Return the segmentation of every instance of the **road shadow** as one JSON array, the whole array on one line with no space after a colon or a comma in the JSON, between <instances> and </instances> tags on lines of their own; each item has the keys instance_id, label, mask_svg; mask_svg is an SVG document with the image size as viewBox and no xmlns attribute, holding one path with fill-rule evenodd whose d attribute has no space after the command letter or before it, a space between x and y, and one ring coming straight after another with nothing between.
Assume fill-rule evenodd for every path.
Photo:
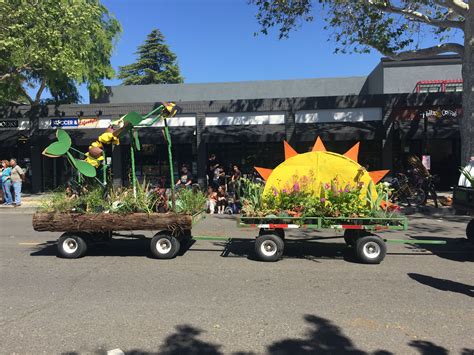
<instances>
[{"instance_id":1,"label":"road shadow","mask_svg":"<svg viewBox=\"0 0 474 355\"><path fill-rule=\"evenodd\" d=\"M407 275L412 279L420 283L425 285L442 291L446 291L463 294L470 297L474 297L474 285L469 285L445 279L442 279L430 276L414 273L408 273Z\"/></svg>"},{"instance_id":2,"label":"road shadow","mask_svg":"<svg viewBox=\"0 0 474 355\"><path fill-rule=\"evenodd\" d=\"M411 239L423 241L426 240L431 240L444 242L447 244L422 244L424 243L407 245L408 248L414 251L421 250L428 251L441 258L459 262L474 262L474 244L465 238L454 238L431 236L420 236L410 236Z\"/></svg>"},{"instance_id":3,"label":"road shadow","mask_svg":"<svg viewBox=\"0 0 474 355\"><path fill-rule=\"evenodd\" d=\"M278 341L268 346L268 353L272 355L301 354L341 354L364 355L369 353L356 348L352 340L345 335L339 327L329 320L315 315L305 315L304 319L311 328L306 333L304 338L289 338ZM378 350L372 354L391 354L393 353L383 350Z\"/></svg>"},{"instance_id":4,"label":"road shadow","mask_svg":"<svg viewBox=\"0 0 474 355\"><path fill-rule=\"evenodd\" d=\"M154 258L150 250L150 243L151 239L143 235L134 235L134 238L115 238L110 241L103 242L99 242L88 245L88 249L85 257L104 256L113 257L141 257ZM30 253L30 256L57 256L57 241L53 240L37 245L36 250ZM179 257L184 255L195 242L193 239L186 239L182 241L180 250L176 256Z\"/></svg>"},{"instance_id":5,"label":"road shadow","mask_svg":"<svg viewBox=\"0 0 474 355\"><path fill-rule=\"evenodd\" d=\"M344 243L318 242L317 240L292 240L286 239L283 259L302 259L317 262L322 259L339 259L351 262L357 262L352 249L348 248ZM243 238L233 238L226 241L212 243L216 246L222 247L221 257L244 257L253 261L260 261L255 252L255 239ZM338 237L322 237L321 240L337 238Z\"/></svg>"},{"instance_id":6,"label":"road shadow","mask_svg":"<svg viewBox=\"0 0 474 355\"><path fill-rule=\"evenodd\" d=\"M283 338L268 345L264 354L275 355L314 354L331 355L335 354L348 355L390 355L395 353L384 349L380 349L370 352L359 349L349 337L345 335L342 329L330 320L319 316L307 314L303 317L307 328L303 336ZM255 352L245 350L233 352L223 352L223 345L199 339L206 331L188 324L182 324L175 327L175 331L167 336L157 347L157 351L147 351L139 349L123 350L126 355L179 355L184 354L196 355L200 354L217 355L223 354L242 355L255 355ZM441 355L448 354L448 349L426 340L414 340L407 344L423 355ZM467 355L472 354L472 349L462 349L461 355ZM63 352L62 355L79 355L77 351ZM106 355L108 351L98 350L93 353L99 355Z\"/></svg>"},{"instance_id":7,"label":"road shadow","mask_svg":"<svg viewBox=\"0 0 474 355\"><path fill-rule=\"evenodd\" d=\"M418 351L420 355L448 355L449 353L447 349L443 347L437 345L429 341L416 340L409 342L408 345L414 348Z\"/></svg>"}]
</instances>

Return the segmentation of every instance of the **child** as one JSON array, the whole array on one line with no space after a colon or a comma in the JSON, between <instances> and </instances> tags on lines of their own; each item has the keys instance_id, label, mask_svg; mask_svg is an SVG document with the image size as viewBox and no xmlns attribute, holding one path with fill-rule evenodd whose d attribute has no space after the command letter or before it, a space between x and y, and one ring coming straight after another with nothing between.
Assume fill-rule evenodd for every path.
<instances>
[{"instance_id":1,"label":"child","mask_svg":"<svg viewBox=\"0 0 474 355\"><path fill-rule=\"evenodd\" d=\"M214 214L215 213L215 209L217 202L217 193L215 192L211 186L209 186L208 189L208 196L207 207L209 211L210 214Z\"/></svg>"},{"instance_id":2,"label":"child","mask_svg":"<svg viewBox=\"0 0 474 355\"><path fill-rule=\"evenodd\" d=\"M217 196L217 200L218 214L224 214L225 206L226 208L226 198L225 187L223 186L219 186Z\"/></svg>"}]
</instances>

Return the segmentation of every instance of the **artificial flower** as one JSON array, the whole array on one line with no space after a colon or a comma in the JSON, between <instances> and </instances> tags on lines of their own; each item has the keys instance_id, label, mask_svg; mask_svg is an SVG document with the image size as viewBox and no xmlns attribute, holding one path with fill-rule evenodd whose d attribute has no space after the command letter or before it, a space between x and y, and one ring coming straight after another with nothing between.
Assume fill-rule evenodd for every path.
<instances>
[{"instance_id":1,"label":"artificial flower","mask_svg":"<svg viewBox=\"0 0 474 355\"><path fill-rule=\"evenodd\" d=\"M119 145L120 143L118 138L111 132L106 132L102 134L101 134L98 139L99 142L105 144L110 144Z\"/></svg>"}]
</instances>

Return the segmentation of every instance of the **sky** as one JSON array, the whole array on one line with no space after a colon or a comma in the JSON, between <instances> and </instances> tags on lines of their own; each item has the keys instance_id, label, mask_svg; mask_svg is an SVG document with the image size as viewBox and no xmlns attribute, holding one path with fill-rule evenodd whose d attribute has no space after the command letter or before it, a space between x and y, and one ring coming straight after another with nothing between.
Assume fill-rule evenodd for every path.
<instances>
[{"instance_id":1,"label":"sky","mask_svg":"<svg viewBox=\"0 0 474 355\"><path fill-rule=\"evenodd\" d=\"M265 35L253 36L260 29L255 18L256 8L248 4L248 0L102 0L103 4L116 16L122 25L123 31L116 44L116 48L111 60L114 68L134 62L136 58L134 52L152 30L158 28L163 34L171 50L177 55L180 68L186 83L227 82L236 81L315 78L328 77L367 76L380 60L381 56L376 50L369 54L334 54L335 44L327 41L329 33L323 30L324 22L320 18L313 22L304 24L298 31L292 32L289 39L279 40L276 32ZM89 96L86 88L82 86L80 92L84 103L89 103ZM120 79L105 80L105 85L120 85Z\"/></svg>"}]
</instances>

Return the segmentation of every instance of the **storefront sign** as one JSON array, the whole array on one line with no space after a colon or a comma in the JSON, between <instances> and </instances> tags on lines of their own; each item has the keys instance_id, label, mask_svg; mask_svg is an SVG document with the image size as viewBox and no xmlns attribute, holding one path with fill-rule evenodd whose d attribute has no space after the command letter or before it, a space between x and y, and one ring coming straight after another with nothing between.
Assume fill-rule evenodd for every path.
<instances>
[{"instance_id":1,"label":"storefront sign","mask_svg":"<svg viewBox=\"0 0 474 355\"><path fill-rule=\"evenodd\" d=\"M206 126L219 126L242 125L280 124L284 124L285 120L285 114L252 113L244 114L222 114L212 115L206 116L205 123Z\"/></svg>"},{"instance_id":2,"label":"storefront sign","mask_svg":"<svg viewBox=\"0 0 474 355\"><path fill-rule=\"evenodd\" d=\"M431 122L448 121L458 120L462 115L462 108L444 107L439 107L437 108L432 108L424 110L410 109L396 109L393 113L396 119L403 121L410 121L420 119L427 119Z\"/></svg>"},{"instance_id":3,"label":"storefront sign","mask_svg":"<svg viewBox=\"0 0 474 355\"><path fill-rule=\"evenodd\" d=\"M8 119L0 120L0 130L28 130L30 127L30 123L28 119L18 118L20 119Z\"/></svg>"},{"instance_id":4,"label":"storefront sign","mask_svg":"<svg viewBox=\"0 0 474 355\"><path fill-rule=\"evenodd\" d=\"M57 118L55 119L51 119L50 124L52 128L69 127L77 127L78 125L78 119L76 118Z\"/></svg>"},{"instance_id":5,"label":"storefront sign","mask_svg":"<svg viewBox=\"0 0 474 355\"><path fill-rule=\"evenodd\" d=\"M20 126L18 126L18 121L16 120L0 120L0 128L7 129L16 129Z\"/></svg>"},{"instance_id":6,"label":"storefront sign","mask_svg":"<svg viewBox=\"0 0 474 355\"><path fill-rule=\"evenodd\" d=\"M335 110L331 109L325 109L310 111L298 111L295 115L295 123L326 123L349 122L356 122L379 121L382 119L382 109L377 107L369 107L367 108L362 108L340 109Z\"/></svg>"},{"instance_id":7,"label":"storefront sign","mask_svg":"<svg viewBox=\"0 0 474 355\"><path fill-rule=\"evenodd\" d=\"M39 126L40 129L62 128L67 129L83 129L106 128L110 126L111 120L109 119L101 119L94 117L82 117L80 118L70 117L66 118L40 119Z\"/></svg>"},{"instance_id":8,"label":"storefront sign","mask_svg":"<svg viewBox=\"0 0 474 355\"><path fill-rule=\"evenodd\" d=\"M97 128L99 123L99 119L95 118L80 118L78 123L78 127L80 128L84 127L85 128Z\"/></svg>"},{"instance_id":9,"label":"storefront sign","mask_svg":"<svg viewBox=\"0 0 474 355\"><path fill-rule=\"evenodd\" d=\"M421 118L425 118L434 120L439 119L453 119L457 118L460 114L461 109L443 109L439 108L435 110L434 109L430 109L423 112L421 112Z\"/></svg>"}]
</instances>

